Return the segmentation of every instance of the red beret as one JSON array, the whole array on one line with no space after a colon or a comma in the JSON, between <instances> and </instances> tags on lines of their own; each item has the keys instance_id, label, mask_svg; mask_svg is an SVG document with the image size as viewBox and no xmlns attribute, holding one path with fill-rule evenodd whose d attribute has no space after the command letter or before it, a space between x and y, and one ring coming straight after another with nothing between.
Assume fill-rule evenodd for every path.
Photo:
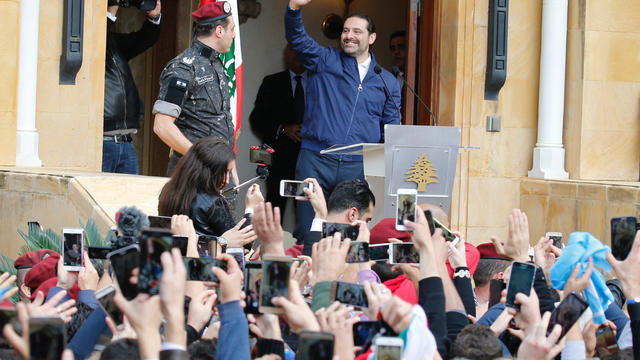
<instances>
[{"instance_id":1,"label":"red beret","mask_svg":"<svg viewBox=\"0 0 640 360\"><path fill-rule=\"evenodd\" d=\"M196 22L202 24L211 23L218 20L225 18L231 15L231 6L229 2L223 1L219 1L215 2L211 2L204 5L197 10L191 13Z\"/></svg>"},{"instance_id":2,"label":"red beret","mask_svg":"<svg viewBox=\"0 0 640 360\"><path fill-rule=\"evenodd\" d=\"M59 257L58 253L52 250L46 249L41 249L32 252L28 252L17 258L14 262L14 267L17 269L21 269L30 268L39 263L46 258L53 255L57 255Z\"/></svg>"},{"instance_id":3,"label":"red beret","mask_svg":"<svg viewBox=\"0 0 640 360\"><path fill-rule=\"evenodd\" d=\"M510 260L509 259L499 254L498 253L493 243L489 242L490 243L484 243L477 246L477 248L480 253L480 257L483 259L506 260Z\"/></svg>"},{"instance_id":4,"label":"red beret","mask_svg":"<svg viewBox=\"0 0 640 360\"><path fill-rule=\"evenodd\" d=\"M51 278L56 277L58 259L60 258L60 255L56 253L55 255L52 255L47 258L34 266L27 272L24 282L26 286L30 287L31 289L35 289L39 287L42 283Z\"/></svg>"},{"instance_id":5,"label":"red beret","mask_svg":"<svg viewBox=\"0 0 640 360\"><path fill-rule=\"evenodd\" d=\"M53 277L45 281L41 284L38 287L32 294L30 298L32 302L35 298L38 292L42 292L46 300L47 295L51 288L57 286L57 277ZM68 292L68 294L71 299L77 300L80 290L77 281L72 288Z\"/></svg>"},{"instance_id":6,"label":"red beret","mask_svg":"<svg viewBox=\"0 0 640 360\"><path fill-rule=\"evenodd\" d=\"M411 233L407 231L399 231L395 229L395 218L385 218L373 227L370 232L370 244L375 244L388 243L388 238L396 238L405 242L408 242L412 240Z\"/></svg>"}]
</instances>

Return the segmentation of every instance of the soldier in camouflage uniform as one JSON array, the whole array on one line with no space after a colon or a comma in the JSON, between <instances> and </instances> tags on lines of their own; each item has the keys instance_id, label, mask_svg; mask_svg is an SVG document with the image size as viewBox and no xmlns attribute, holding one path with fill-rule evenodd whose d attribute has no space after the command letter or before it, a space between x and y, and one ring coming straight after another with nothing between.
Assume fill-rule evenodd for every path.
<instances>
[{"instance_id":1,"label":"soldier in camouflage uniform","mask_svg":"<svg viewBox=\"0 0 640 360\"><path fill-rule=\"evenodd\" d=\"M188 151L194 141L207 136L221 137L234 147L234 126L230 110L230 95L228 86L229 78L223 66L220 55L229 51L235 34L230 4L226 2L214 2L205 5L193 13L194 21L194 38L193 45L168 63L162 73L158 98L153 107L154 119L154 132L172 149L167 173L169 177L180 158ZM238 184L237 173L234 168L232 176L233 183Z\"/></svg>"}]
</instances>

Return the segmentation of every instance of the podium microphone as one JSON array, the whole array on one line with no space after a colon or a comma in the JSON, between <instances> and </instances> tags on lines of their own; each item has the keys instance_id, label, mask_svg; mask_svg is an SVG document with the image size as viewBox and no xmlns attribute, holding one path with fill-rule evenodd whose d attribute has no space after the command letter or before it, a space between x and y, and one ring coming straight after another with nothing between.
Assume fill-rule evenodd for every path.
<instances>
[{"instance_id":1,"label":"podium microphone","mask_svg":"<svg viewBox=\"0 0 640 360\"><path fill-rule=\"evenodd\" d=\"M382 81L386 91L389 96L393 102L393 103L397 110L399 115L400 120L401 118L401 112L399 107L392 95L384 79L381 74L382 70L380 66L376 64L374 68L374 72L379 76Z\"/></svg>"},{"instance_id":2,"label":"podium microphone","mask_svg":"<svg viewBox=\"0 0 640 360\"><path fill-rule=\"evenodd\" d=\"M414 90L405 80L402 76L402 81L413 94L422 104L432 117L434 124L434 126L437 126L437 122L435 116L430 109L422 99ZM396 66L393 66L391 70L392 70L392 74L397 78L400 73L400 69Z\"/></svg>"}]
</instances>

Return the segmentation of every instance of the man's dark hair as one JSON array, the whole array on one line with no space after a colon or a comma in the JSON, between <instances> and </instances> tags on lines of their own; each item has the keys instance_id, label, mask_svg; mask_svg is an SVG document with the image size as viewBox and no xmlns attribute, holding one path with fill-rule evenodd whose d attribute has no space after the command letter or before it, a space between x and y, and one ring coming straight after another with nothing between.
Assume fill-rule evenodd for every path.
<instances>
[{"instance_id":1,"label":"man's dark hair","mask_svg":"<svg viewBox=\"0 0 640 360\"><path fill-rule=\"evenodd\" d=\"M105 347L100 356L100 360L118 360L123 359L136 360L140 360L139 351L139 345L137 340L128 338L124 338L110 343Z\"/></svg>"},{"instance_id":2,"label":"man's dark hair","mask_svg":"<svg viewBox=\"0 0 640 360\"><path fill-rule=\"evenodd\" d=\"M193 37L197 38L198 37L211 35L214 30L215 30L217 26L222 26L226 29L232 16L227 16L227 17L217 20L211 23L207 23L203 24L196 22L193 23Z\"/></svg>"},{"instance_id":3,"label":"man's dark hair","mask_svg":"<svg viewBox=\"0 0 640 360\"><path fill-rule=\"evenodd\" d=\"M191 360L204 360L215 359L217 351L217 339L212 339L210 340L199 340L194 342L188 346L188 350L189 354Z\"/></svg>"},{"instance_id":4,"label":"man's dark hair","mask_svg":"<svg viewBox=\"0 0 640 360\"><path fill-rule=\"evenodd\" d=\"M346 18L345 21L346 23L346 20L353 17L357 17L367 21L368 22L367 31L371 34L375 33L376 32L375 25L373 21L367 14L361 13L353 13Z\"/></svg>"},{"instance_id":5,"label":"man's dark hair","mask_svg":"<svg viewBox=\"0 0 640 360\"><path fill-rule=\"evenodd\" d=\"M375 272L380 278L381 281L384 282L395 278L403 274L402 271L392 271L392 265L380 262L376 262L370 269Z\"/></svg>"},{"instance_id":6,"label":"man's dark hair","mask_svg":"<svg viewBox=\"0 0 640 360\"><path fill-rule=\"evenodd\" d=\"M488 325L475 325L471 324L464 327L455 340L451 348L450 354L450 358L461 358L477 360L489 360L502 357L503 351L502 346L500 342Z\"/></svg>"},{"instance_id":7,"label":"man's dark hair","mask_svg":"<svg viewBox=\"0 0 640 360\"><path fill-rule=\"evenodd\" d=\"M488 283L496 273L503 272L510 264L509 260L491 259L480 259L476 270L474 273L473 277L476 287L481 287Z\"/></svg>"},{"instance_id":8,"label":"man's dark hair","mask_svg":"<svg viewBox=\"0 0 640 360\"><path fill-rule=\"evenodd\" d=\"M375 196L366 183L356 179L344 181L336 185L327 202L328 212L331 213L337 213L355 207L360 214L368 210L371 202L375 207Z\"/></svg>"},{"instance_id":9,"label":"man's dark hair","mask_svg":"<svg viewBox=\"0 0 640 360\"><path fill-rule=\"evenodd\" d=\"M390 41L397 37L401 37L405 38L406 36L406 31L404 30L394 31L390 36Z\"/></svg>"}]
</instances>

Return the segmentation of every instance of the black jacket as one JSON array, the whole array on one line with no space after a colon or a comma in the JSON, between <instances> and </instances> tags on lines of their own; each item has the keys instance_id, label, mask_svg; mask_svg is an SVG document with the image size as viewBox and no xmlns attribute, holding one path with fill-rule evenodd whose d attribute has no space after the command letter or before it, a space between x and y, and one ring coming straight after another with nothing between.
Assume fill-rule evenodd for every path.
<instances>
[{"instance_id":1,"label":"black jacket","mask_svg":"<svg viewBox=\"0 0 640 360\"><path fill-rule=\"evenodd\" d=\"M236 226L226 200L219 196L202 193L198 193L192 204L190 218L192 219L195 229L198 234L205 235L221 236L224 232Z\"/></svg>"},{"instance_id":2,"label":"black jacket","mask_svg":"<svg viewBox=\"0 0 640 360\"><path fill-rule=\"evenodd\" d=\"M128 61L146 50L156 42L160 34L160 25L156 25L146 20L139 31L126 34L111 32L114 23L111 19L107 19L107 31L105 69L104 114L104 132L121 129L140 128L140 121L145 113L128 64Z\"/></svg>"}]
</instances>

